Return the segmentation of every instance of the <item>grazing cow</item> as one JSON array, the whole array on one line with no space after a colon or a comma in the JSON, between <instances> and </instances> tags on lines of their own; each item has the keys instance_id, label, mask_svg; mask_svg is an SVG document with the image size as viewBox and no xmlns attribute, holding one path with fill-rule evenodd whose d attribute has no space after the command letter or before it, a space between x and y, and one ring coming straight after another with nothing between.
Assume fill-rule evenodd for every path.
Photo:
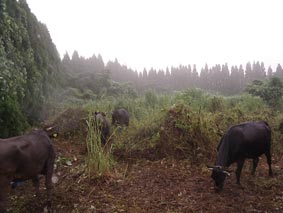
<instances>
[{"instance_id":1,"label":"grazing cow","mask_svg":"<svg viewBox=\"0 0 283 213\"><path fill-rule=\"evenodd\" d=\"M215 189L220 191L223 187L224 182L227 175L230 175L228 168L232 163L236 162L237 164L236 174L237 184L240 184L240 177L242 168L244 164L245 159L249 158L253 159L253 168L252 173L254 176L259 159L262 154L266 154L267 161L269 168L269 175L272 176L271 159L270 149L271 143L271 131L270 127L267 122L263 121L257 122L248 122L237 125L230 127L221 140L217 148L218 153L216 162L216 166L208 166L209 169L212 169L212 177L215 183Z\"/></svg>"},{"instance_id":2,"label":"grazing cow","mask_svg":"<svg viewBox=\"0 0 283 213\"><path fill-rule=\"evenodd\" d=\"M0 211L5 211L4 206L5 197L11 183L16 184L11 186L14 187L19 183L29 179L31 179L36 189L37 196L39 192L39 174L45 175L45 184L47 191L47 206L49 211L51 207L51 197L52 179L55 155L51 141L49 137L45 131L41 130L37 130L30 133L21 136L13 137L5 139L0 139Z\"/></svg>"},{"instance_id":3,"label":"grazing cow","mask_svg":"<svg viewBox=\"0 0 283 213\"><path fill-rule=\"evenodd\" d=\"M122 108L121 109L117 109L113 111L112 116L112 125L119 125L123 126L124 125L128 126L129 124L129 115L128 111Z\"/></svg>"},{"instance_id":4,"label":"grazing cow","mask_svg":"<svg viewBox=\"0 0 283 213\"><path fill-rule=\"evenodd\" d=\"M95 128L100 132L101 136L101 142L104 146L108 140L110 133L110 125L106 118L106 117L105 113L101 112L95 112Z\"/></svg>"}]
</instances>

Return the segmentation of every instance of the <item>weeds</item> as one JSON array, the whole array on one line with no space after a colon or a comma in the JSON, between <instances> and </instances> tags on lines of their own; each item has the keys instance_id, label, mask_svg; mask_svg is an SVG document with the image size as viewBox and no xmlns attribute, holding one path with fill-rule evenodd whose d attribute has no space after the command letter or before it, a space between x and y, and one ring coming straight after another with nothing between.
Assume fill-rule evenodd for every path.
<instances>
[{"instance_id":1,"label":"weeds","mask_svg":"<svg viewBox=\"0 0 283 213\"><path fill-rule=\"evenodd\" d=\"M130 98L125 96L109 97L105 97L98 100L90 101L82 107L85 111L89 111L93 110L106 112L107 120L111 120L111 113L115 108L122 107L128 110L130 117L130 123L129 127L121 129L111 128L111 139L113 146L109 144L107 151L101 146L99 132L94 131L92 119L88 118L87 125L87 134L88 164L89 170L98 171L113 167L113 160L111 154L112 149L118 149L122 154L149 149L155 149L156 154L160 153L165 150L167 155L174 154L174 149L178 153L183 153L186 158L201 161L212 158L210 157L215 154L217 145L225 131L232 125L238 124L242 122L257 120L266 120L270 125L272 129L272 138L273 142L272 149L273 153L282 153L283 147L282 138L283 115L281 112L272 110L260 97L256 97L246 94L228 97L213 95L198 89L192 89L173 94L165 95L158 95L151 91L147 92L144 96L134 98Z\"/></svg>"},{"instance_id":2,"label":"weeds","mask_svg":"<svg viewBox=\"0 0 283 213\"><path fill-rule=\"evenodd\" d=\"M86 162L87 168L87 172L90 178L94 176L99 176L104 175L110 172L114 164L114 161L111 152L112 146L111 148L110 140L108 140L104 146L102 146L101 139L101 132L99 128L94 128L97 126L91 112L90 114L89 112L89 117L87 121L87 128L88 128L86 140L87 152Z\"/></svg>"}]
</instances>

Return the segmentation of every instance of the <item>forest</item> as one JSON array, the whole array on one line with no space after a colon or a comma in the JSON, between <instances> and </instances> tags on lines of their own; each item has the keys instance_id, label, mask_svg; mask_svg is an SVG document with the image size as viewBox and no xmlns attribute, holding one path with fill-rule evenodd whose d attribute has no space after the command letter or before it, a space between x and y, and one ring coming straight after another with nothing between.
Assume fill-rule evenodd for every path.
<instances>
[{"instance_id":1,"label":"forest","mask_svg":"<svg viewBox=\"0 0 283 213\"><path fill-rule=\"evenodd\" d=\"M100 54L87 58L79 55L78 51L74 51L71 56L67 52L61 59L46 25L38 21L25 0L0 0L0 139L21 135L36 128L43 128L49 125L56 126L56 131L52 140L56 151L55 172L60 181L54 185L52 208L58 212L225 212L281 212L283 208L282 136L283 130L283 69L279 63L274 70L259 61L248 62L244 65L217 64L211 67L206 64L201 69L192 64L182 65L161 70L154 69L138 71L121 64L117 60L105 62ZM216 147L227 129L231 126L244 122L266 120L272 128L272 158L274 178L268 178L265 156L261 158L255 177L251 178L247 161L243 170L241 187L236 186L234 172L226 182L223 193L215 193L207 164L214 164L217 154ZM38 198L33 197L30 182L11 192L8 201L8 212L43 212L45 206L44 187ZM111 112L118 108L124 108L131 114L129 127L110 126L110 137L106 146L102 146L93 122L93 113L97 111L106 112L106 118L111 124Z\"/></svg>"}]
</instances>

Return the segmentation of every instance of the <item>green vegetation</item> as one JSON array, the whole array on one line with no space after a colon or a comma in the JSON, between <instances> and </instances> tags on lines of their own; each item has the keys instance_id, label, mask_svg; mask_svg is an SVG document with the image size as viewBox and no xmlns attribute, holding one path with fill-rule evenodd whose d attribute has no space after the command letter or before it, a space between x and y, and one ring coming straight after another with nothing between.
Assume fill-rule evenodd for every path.
<instances>
[{"instance_id":1,"label":"green vegetation","mask_svg":"<svg viewBox=\"0 0 283 213\"><path fill-rule=\"evenodd\" d=\"M43 107L52 93L52 89L59 83L58 80L60 63L60 59L55 46L52 42L46 26L38 22L36 18L31 12L25 0L15 1L17 0L1 0L0 3L0 84L0 97L1 101L0 108L1 117L0 122L0 137L5 137L20 134L27 128L27 124L34 125L38 123L42 120L42 113Z\"/></svg>"},{"instance_id":2,"label":"green vegetation","mask_svg":"<svg viewBox=\"0 0 283 213\"><path fill-rule=\"evenodd\" d=\"M157 157L169 156L187 158L194 162L203 163L210 160L221 137L229 126L251 120L265 120L270 123L273 131L273 152L282 153L283 112L282 107L283 83L282 84L283 70L279 63L275 72L270 68L265 72L264 64L259 62L247 63L244 70L243 65L230 67L226 64L210 67L206 66L197 72L196 66L181 66L159 71L152 69L139 73L120 64L117 60L104 63L101 55L86 58L81 57L76 50L70 58L67 52L61 62L55 46L52 41L46 26L38 21L31 12L25 0L0 0L0 137L8 137L21 134L29 128L40 125L47 120L55 122L58 128L66 138L78 135L85 138L81 141L86 142L88 153L87 162L88 174L102 174L110 170L113 165L114 153L120 150L126 155L135 152L149 151ZM122 107L128 110L130 114L130 126L123 129L112 127L111 145L105 152L105 147L101 147L99 133L94 130L94 124L90 115L87 119L87 114L96 111L106 112L108 120L111 120L111 112L118 107Z\"/></svg>"},{"instance_id":3,"label":"green vegetation","mask_svg":"<svg viewBox=\"0 0 283 213\"><path fill-rule=\"evenodd\" d=\"M107 145L103 146L102 147L100 135L101 133L99 128L94 128L98 126L98 125L94 119L92 113L90 113L87 122L87 135L86 139L87 155L86 159L87 171L89 178L102 175L109 173L112 168L114 163L113 158L111 154L111 145L108 140L106 144Z\"/></svg>"},{"instance_id":4,"label":"green vegetation","mask_svg":"<svg viewBox=\"0 0 283 213\"><path fill-rule=\"evenodd\" d=\"M269 80L264 82L257 80L253 81L252 84L248 85L246 89L247 92L255 96L258 96L262 98L268 105L274 109L280 109L282 104L283 87L283 83L281 79L277 77L274 77Z\"/></svg>"}]
</instances>

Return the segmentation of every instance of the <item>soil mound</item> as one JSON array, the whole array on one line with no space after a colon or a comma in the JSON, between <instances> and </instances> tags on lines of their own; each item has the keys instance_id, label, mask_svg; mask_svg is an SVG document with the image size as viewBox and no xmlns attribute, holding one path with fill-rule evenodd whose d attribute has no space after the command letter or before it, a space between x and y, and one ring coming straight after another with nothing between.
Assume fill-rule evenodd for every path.
<instances>
[{"instance_id":1,"label":"soil mound","mask_svg":"<svg viewBox=\"0 0 283 213\"><path fill-rule=\"evenodd\" d=\"M46 126L54 127L54 133L58 134L59 137L64 137L65 139L69 139L75 137L82 137L86 135L87 128L86 121L88 118L88 112L78 108L69 108L66 110L57 117L51 124L50 124Z\"/></svg>"}]
</instances>

